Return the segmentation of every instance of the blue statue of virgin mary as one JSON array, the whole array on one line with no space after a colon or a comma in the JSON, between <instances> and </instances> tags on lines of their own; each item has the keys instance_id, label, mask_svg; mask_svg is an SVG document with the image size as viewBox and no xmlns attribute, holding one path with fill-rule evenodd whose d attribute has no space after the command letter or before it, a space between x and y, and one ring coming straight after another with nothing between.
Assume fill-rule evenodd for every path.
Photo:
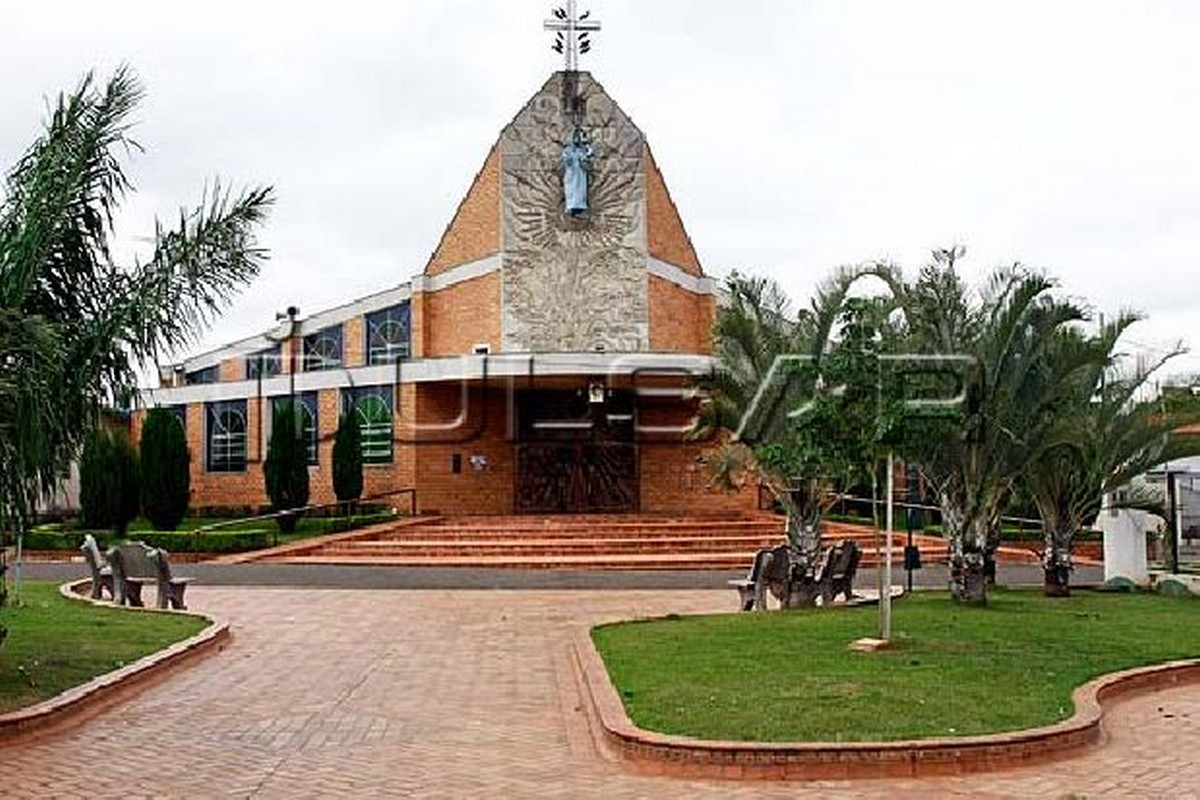
<instances>
[{"instance_id":1,"label":"blue statue of virgin mary","mask_svg":"<svg viewBox=\"0 0 1200 800\"><path fill-rule=\"evenodd\" d=\"M593 150L586 140L584 132L580 129L576 128L569 143L564 147L561 157L563 168L563 182L566 214L573 217L586 213L588 209L588 169Z\"/></svg>"}]
</instances>

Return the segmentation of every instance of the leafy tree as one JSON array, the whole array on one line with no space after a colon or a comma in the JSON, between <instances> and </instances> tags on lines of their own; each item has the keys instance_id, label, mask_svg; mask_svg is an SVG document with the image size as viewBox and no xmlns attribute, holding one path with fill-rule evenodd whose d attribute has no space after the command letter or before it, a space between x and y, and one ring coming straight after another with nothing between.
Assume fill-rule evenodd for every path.
<instances>
[{"instance_id":1,"label":"leafy tree","mask_svg":"<svg viewBox=\"0 0 1200 800\"><path fill-rule=\"evenodd\" d=\"M301 435L297 419L296 408L292 402L284 402L276 406L272 419L272 431L264 464L266 491L276 512L299 508L307 505L309 497L309 484L307 446ZM276 517L279 530L285 533L292 533L303 513L297 512Z\"/></svg>"},{"instance_id":2,"label":"leafy tree","mask_svg":"<svg viewBox=\"0 0 1200 800\"><path fill-rule=\"evenodd\" d=\"M786 510L788 541L803 559L811 559L817 549L821 517L832 501L831 483L863 473L873 454L878 325L886 316L881 306L864 301L847 303L847 292L860 273L842 268L818 288L810 307L793 318L786 296L775 282L733 274L726 282L726 297L715 322L714 343L720 364L696 432L707 435L719 430L734 431L734 438L709 459L719 482L733 486L746 472L755 473Z\"/></svg>"},{"instance_id":3,"label":"leafy tree","mask_svg":"<svg viewBox=\"0 0 1200 800\"><path fill-rule=\"evenodd\" d=\"M86 527L98 529L111 527L117 534L123 535L130 521L138 515L140 494L139 473L137 454L124 430L109 430L99 426L90 433L85 441L80 467L81 492L80 497L82 520Z\"/></svg>"},{"instance_id":4,"label":"leafy tree","mask_svg":"<svg viewBox=\"0 0 1200 800\"><path fill-rule=\"evenodd\" d=\"M1057 337L1086 316L1082 307L1054 295L1055 281L1018 266L996 270L978 295L971 292L957 273L956 262L964 254L961 248L935 251L933 261L923 268L915 281L906 282L898 271L884 264L873 271L888 282L903 314L910 347L914 353L958 359L966 402L953 414L903 422L908 429L901 455L919 464L941 507L943 528L949 542L952 595L961 602L986 604L986 564L998 541L1000 516L1018 480L1041 451L1073 382L1094 365L1095 353L1087 348L1071 352L1054 349Z\"/></svg>"},{"instance_id":5,"label":"leafy tree","mask_svg":"<svg viewBox=\"0 0 1200 800\"><path fill-rule=\"evenodd\" d=\"M192 210L182 210L173 228L155 223L153 252L146 259L123 265L115 263L110 246L114 216L132 187L124 172L123 158L140 148L129 136L130 119L144 93L130 70L120 67L103 86L89 73L73 92L59 96L42 133L7 173L0 210L0 362L6 366L0 374L0 528L26 529L38 496L54 488L67 465L77 456L84 436L105 406L126 402L136 388L139 366L194 340L231 295L256 275L265 255L253 235L273 199L270 188L257 188L235 197L217 186Z\"/></svg>"},{"instance_id":6,"label":"leafy tree","mask_svg":"<svg viewBox=\"0 0 1200 800\"><path fill-rule=\"evenodd\" d=\"M340 417L332 452L333 472L332 478L334 491L338 501L348 507L362 497L363 485L363 466L360 429L357 421L352 413L346 413Z\"/></svg>"},{"instance_id":7,"label":"leafy tree","mask_svg":"<svg viewBox=\"0 0 1200 800\"><path fill-rule=\"evenodd\" d=\"M140 459L142 467L142 504L144 513L156 530L172 531L177 528L187 511L190 495L190 482L189 455L185 433L178 419L169 409L153 407L147 414L143 424L140 445Z\"/></svg>"},{"instance_id":8,"label":"leafy tree","mask_svg":"<svg viewBox=\"0 0 1200 800\"><path fill-rule=\"evenodd\" d=\"M1035 503L1042 522L1045 547L1043 555L1045 596L1058 597L1069 596L1071 551L1077 532L1100 512L1103 496L1131 483L1138 476L1167 461L1200 454L1200 439L1175 434L1174 428L1200 420L1200 414L1180 412L1164 417L1159 399L1140 398L1151 374L1181 351L1173 351L1148 368L1126 374L1118 368L1116 347L1123 332L1139 318L1124 313L1092 337L1073 330L1064 332L1057 339L1056 350L1070 358L1070 352L1091 349L1094 359L1066 387L1065 399L1043 447L1023 475L1022 484Z\"/></svg>"}]
</instances>

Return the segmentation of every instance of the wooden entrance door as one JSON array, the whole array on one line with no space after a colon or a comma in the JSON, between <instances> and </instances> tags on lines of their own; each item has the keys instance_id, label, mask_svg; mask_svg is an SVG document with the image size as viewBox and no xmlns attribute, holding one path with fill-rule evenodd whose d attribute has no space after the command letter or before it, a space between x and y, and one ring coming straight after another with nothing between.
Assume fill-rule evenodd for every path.
<instances>
[{"instance_id":1,"label":"wooden entrance door","mask_svg":"<svg viewBox=\"0 0 1200 800\"><path fill-rule=\"evenodd\" d=\"M516 512L521 513L619 513L636 511L638 506L637 452L634 440L633 397L626 392L606 392L602 402L593 402L585 390L539 390L526 392L519 396L519 440L516 446Z\"/></svg>"}]
</instances>

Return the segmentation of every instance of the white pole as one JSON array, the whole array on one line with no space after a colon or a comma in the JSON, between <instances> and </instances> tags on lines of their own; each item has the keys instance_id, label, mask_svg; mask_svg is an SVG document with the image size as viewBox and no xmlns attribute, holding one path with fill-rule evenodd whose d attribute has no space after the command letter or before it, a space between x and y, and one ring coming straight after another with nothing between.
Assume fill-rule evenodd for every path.
<instances>
[{"instance_id":1,"label":"white pole","mask_svg":"<svg viewBox=\"0 0 1200 800\"><path fill-rule=\"evenodd\" d=\"M886 536L883 586L880 601L882 610L881 619L881 631L880 638L886 641L890 641L891 635L891 598L894 520L893 515L894 489L894 453L889 451L887 463L886 524Z\"/></svg>"}]
</instances>

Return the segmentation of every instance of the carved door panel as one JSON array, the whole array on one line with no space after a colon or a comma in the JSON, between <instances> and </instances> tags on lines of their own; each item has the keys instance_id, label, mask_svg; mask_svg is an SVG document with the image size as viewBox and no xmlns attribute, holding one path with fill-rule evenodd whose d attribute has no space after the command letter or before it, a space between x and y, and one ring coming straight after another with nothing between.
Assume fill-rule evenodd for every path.
<instances>
[{"instance_id":1,"label":"carved door panel","mask_svg":"<svg viewBox=\"0 0 1200 800\"><path fill-rule=\"evenodd\" d=\"M517 457L515 504L517 513L618 513L636 511L638 506L637 448L632 439L632 397L609 394L603 403L592 403L579 392L541 392L527 392L521 403L521 441L516 445Z\"/></svg>"}]
</instances>

